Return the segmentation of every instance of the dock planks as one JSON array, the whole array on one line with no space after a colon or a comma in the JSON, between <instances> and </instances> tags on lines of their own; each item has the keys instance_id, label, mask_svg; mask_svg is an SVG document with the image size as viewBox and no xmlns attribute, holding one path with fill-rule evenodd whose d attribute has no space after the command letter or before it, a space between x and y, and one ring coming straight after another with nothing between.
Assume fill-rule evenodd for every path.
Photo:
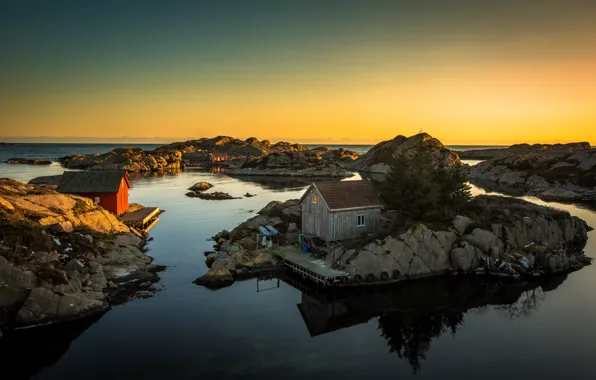
<instances>
[{"instance_id":1,"label":"dock planks","mask_svg":"<svg viewBox=\"0 0 596 380\"><path fill-rule=\"evenodd\" d=\"M348 273L327 267L322 260L313 258L307 253L303 252L298 248L291 246L287 247L281 247L274 252L276 254L280 257L285 265L295 272L318 283L328 286L341 282L348 277Z\"/></svg>"},{"instance_id":2,"label":"dock planks","mask_svg":"<svg viewBox=\"0 0 596 380\"><path fill-rule=\"evenodd\" d=\"M158 207L146 207L136 211L124 214L121 218L125 225L141 228L146 231L147 231L155 225L159 219L157 216L159 215L160 211Z\"/></svg>"}]
</instances>

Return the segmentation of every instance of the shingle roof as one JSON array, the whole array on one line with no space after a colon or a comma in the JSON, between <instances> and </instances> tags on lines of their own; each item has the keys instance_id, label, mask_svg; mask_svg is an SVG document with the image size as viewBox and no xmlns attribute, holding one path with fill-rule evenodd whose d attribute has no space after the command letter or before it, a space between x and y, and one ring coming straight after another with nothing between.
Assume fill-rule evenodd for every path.
<instances>
[{"instance_id":1,"label":"shingle roof","mask_svg":"<svg viewBox=\"0 0 596 380\"><path fill-rule=\"evenodd\" d=\"M327 204L330 210L335 210L351 208L372 207L382 207L383 204L370 182L366 180L359 180L355 181L330 181L316 182L310 185L315 187Z\"/></svg>"},{"instance_id":2,"label":"shingle roof","mask_svg":"<svg viewBox=\"0 0 596 380\"><path fill-rule=\"evenodd\" d=\"M62 176L61 182L58 186L58 191L64 193L113 193L118 192L122 178L126 176L126 171L122 170L98 170L96 171L65 171Z\"/></svg>"}]
</instances>

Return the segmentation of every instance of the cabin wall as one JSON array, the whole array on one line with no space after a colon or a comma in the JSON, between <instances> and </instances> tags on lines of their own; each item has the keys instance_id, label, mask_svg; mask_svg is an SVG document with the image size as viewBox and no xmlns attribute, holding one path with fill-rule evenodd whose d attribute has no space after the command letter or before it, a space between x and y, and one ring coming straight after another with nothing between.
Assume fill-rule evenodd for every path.
<instances>
[{"instance_id":1,"label":"cabin wall","mask_svg":"<svg viewBox=\"0 0 596 380\"><path fill-rule=\"evenodd\" d=\"M302 213L302 232L305 234L309 234L317 236L324 240L331 240L330 229L330 214L327 205L321 195L316 192L315 188L311 186L304 197L301 203ZM316 193L318 197L318 203L313 203L313 197Z\"/></svg>"},{"instance_id":2,"label":"cabin wall","mask_svg":"<svg viewBox=\"0 0 596 380\"><path fill-rule=\"evenodd\" d=\"M362 209L333 212L330 217L332 225L335 223L335 235L332 240L341 240L359 237L363 232L372 233L379 230L381 221L381 212L380 208L369 208L365 209ZM366 226L358 226L358 215L364 215ZM333 227L331 227L331 231L333 231Z\"/></svg>"},{"instance_id":3,"label":"cabin wall","mask_svg":"<svg viewBox=\"0 0 596 380\"><path fill-rule=\"evenodd\" d=\"M99 205L105 209L111 212L111 213L118 214L118 193L80 193L76 195L78 195L89 198L95 202L95 198L98 197L100 201L99 200Z\"/></svg>"}]
</instances>

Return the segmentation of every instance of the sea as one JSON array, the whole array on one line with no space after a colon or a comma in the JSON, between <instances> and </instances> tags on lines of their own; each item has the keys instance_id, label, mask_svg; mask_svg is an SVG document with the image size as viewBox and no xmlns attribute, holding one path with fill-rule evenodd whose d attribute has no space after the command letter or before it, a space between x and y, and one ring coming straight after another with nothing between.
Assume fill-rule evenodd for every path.
<instances>
[{"instance_id":1,"label":"sea","mask_svg":"<svg viewBox=\"0 0 596 380\"><path fill-rule=\"evenodd\" d=\"M220 230L233 228L271 201L300 198L309 180L278 180L270 178L232 178L222 174L189 171L177 174L136 178L130 191L130 201L167 210L150 233L149 254L156 264L166 265L152 297L130 301L92 319L8 332L0 341L0 379L362 379L367 378L394 379L596 379L596 330L592 326L596 318L596 270L591 266L567 275L554 276L539 282L514 283L475 277L451 277L407 282L375 289L328 294L290 277L252 279L215 291L194 285L192 281L206 272L203 252L212 249L210 238ZM0 147L0 162L10 157L45 157L53 160L70 153L104 153L116 145L82 144L20 144ZM44 167L0 163L0 175L26 182L36 176L59 174L64 170L57 163ZM222 201L208 201L184 196L187 188L198 181L210 181L216 189L238 196L250 192L256 197ZM528 201L565 210L596 227L596 213L579 205L548 202L525 196ZM596 256L596 234L591 231L586 254ZM364 153L371 146L342 146ZM474 195L487 191L473 186ZM139 145L146 150L154 145Z\"/></svg>"}]
</instances>

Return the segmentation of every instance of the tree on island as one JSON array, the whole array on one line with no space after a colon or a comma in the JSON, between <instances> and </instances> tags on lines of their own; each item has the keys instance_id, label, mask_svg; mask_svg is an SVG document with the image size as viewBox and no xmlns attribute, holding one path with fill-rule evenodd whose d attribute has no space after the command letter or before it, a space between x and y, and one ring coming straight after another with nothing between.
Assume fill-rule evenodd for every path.
<instances>
[{"instance_id":1,"label":"tree on island","mask_svg":"<svg viewBox=\"0 0 596 380\"><path fill-rule=\"evenodd\" d=\"M413 220L422 220L432 215L450 216L471 200L471 189L467 181L467 177L460 166L448 167L441 164L437 165L433 159L430 152L418 151L410 156L402 154L394 158L390 165L390 170L385 180L380 187L381 196L389 208L396 210L401 217Z\"/></svg>"}]
</instances>

